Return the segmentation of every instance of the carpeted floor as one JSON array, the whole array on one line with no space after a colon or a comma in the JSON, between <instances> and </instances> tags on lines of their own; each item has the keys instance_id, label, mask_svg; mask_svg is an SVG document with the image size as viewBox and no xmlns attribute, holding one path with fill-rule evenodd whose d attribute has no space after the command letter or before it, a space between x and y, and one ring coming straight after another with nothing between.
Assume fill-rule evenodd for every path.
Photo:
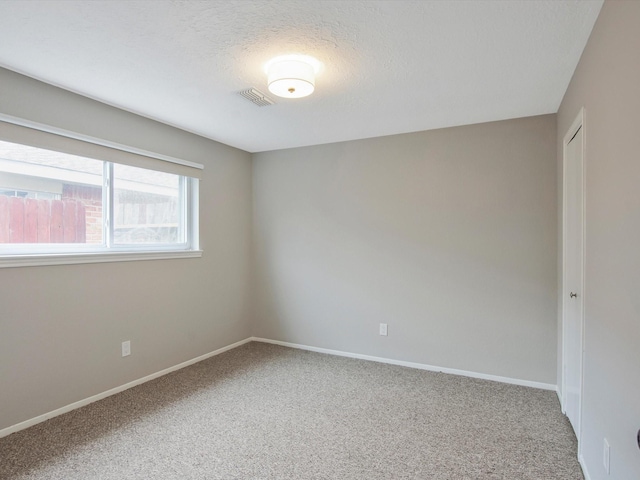
<instances>
[{"instance_id":1,"label":"carpeted floor","mask_svg":"<svg viewBox=\"0 0 640 480\"><path fill-rule=\"evenodd\" d=\"M324 479L394 480L405 479L446 479L575 480L583 478L576 457L576 440L553 392L308 352L260 343L251 343L4 438L0 440L0 479L205 479L209 480Z\"/></svg>"}]
</instances>

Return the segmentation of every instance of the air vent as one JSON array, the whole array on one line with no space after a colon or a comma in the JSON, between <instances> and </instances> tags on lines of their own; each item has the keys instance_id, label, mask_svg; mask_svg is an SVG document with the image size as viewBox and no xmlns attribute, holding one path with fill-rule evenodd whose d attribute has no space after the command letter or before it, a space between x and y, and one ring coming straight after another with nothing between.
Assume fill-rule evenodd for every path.
<instances>
[{"instance_id":1,"label":"air vent","mask_svg":"<svg viewBox=\"0 0 640 480\"><path fill-rule=\"evenodd\" d=\"M258 106L262 107L266 106L273 105L275 102L268 98L266 95L254 88L249 88L249 89L237 92L242 96Z\"/></svg>"}]
</instances>

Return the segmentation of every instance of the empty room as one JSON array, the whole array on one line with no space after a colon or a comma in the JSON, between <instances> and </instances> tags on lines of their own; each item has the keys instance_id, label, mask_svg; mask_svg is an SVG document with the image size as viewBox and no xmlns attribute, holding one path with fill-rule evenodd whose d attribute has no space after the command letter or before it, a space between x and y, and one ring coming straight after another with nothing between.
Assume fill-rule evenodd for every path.
<instances>
[{"instance_id":1,"label":"empty room","mask_svg":"<svg viewBox=\"0 0 640 480\"><path fill-rule=\"evenodd\" d=\"M0 2L0 479L424 480L493 479L534 480L639 480L640 472L640 127L640 1L630 0L128 0L4 0Z\"/></svg>"}]
</instances>

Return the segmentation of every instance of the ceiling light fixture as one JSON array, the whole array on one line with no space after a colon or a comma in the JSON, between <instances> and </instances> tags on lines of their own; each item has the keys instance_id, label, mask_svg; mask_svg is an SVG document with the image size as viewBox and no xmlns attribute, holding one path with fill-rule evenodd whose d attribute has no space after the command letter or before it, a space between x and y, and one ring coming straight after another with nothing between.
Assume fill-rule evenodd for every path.
<instances>
[{"instance_id":1,"label":"ceiling light fixture","mask_svg":"<svg viewBox=\"0 0 640 480\"><path fill-rule=\"evenodd\" d=\"M318 72L320 68L320 63L312 57L299 55L287 55L274 58L266 65L265 70L268 76L268 88L271 93L280 97L289 98L300 98L305 97L313 93L315 86L315 76Z\"/></svg>"}]
</instances>

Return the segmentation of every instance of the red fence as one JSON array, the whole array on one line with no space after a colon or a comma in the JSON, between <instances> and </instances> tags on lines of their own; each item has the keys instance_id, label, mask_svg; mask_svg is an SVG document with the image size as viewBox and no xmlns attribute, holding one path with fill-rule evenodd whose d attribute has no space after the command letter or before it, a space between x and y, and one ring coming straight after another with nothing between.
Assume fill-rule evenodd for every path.
<instances>
[{"instance_id":1,"label":"red fence","mask_svg":"<svg viewBox=\"0 0 640 480\"><path fill-rule=\"evenodd\" d=\"M86 217L84 205L75 200L40 200L0 195L0 243L86 243Z\"/></svg>"}]
</instances>

